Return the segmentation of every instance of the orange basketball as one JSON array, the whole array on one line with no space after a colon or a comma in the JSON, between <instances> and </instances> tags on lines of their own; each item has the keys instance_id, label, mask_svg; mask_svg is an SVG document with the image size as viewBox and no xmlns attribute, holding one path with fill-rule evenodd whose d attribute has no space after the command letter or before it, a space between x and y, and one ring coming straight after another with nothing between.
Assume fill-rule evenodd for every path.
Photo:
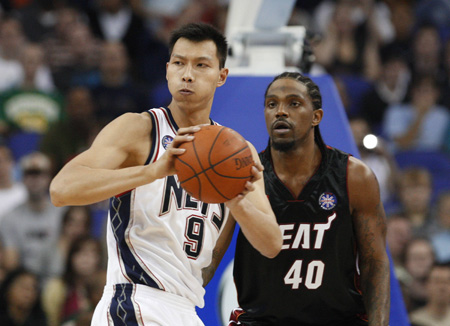
<instances>
[{"instance_id":1,"label":"orange basketball","mask_svg":"<svg viewBox=\"0 0 450 326\"><path fill-rule=\"evenodd\" d=\"M244 190L245 184L251 177L251 168L254 163L251 151L246 141L240 134L233 130L223 126L210 125L204 126L200 130L194 134L195 138L192 142L183 143L180 147L186 149L185 153L177 157L175 161L175 167L180 184L192 197L207 203L222 203L235 197Z\"/></svg>"}]
</instances>

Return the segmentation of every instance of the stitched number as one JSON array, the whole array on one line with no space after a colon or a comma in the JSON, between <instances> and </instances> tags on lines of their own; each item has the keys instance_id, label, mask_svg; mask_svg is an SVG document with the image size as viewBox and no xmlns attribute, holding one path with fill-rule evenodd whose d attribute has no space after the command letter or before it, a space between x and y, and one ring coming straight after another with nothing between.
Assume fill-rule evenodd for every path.
<instances>
[{"instance_id":1,"label":"stitched number","mask_svg":"<svg viewBox=\"0 0 450 326\"><path fill-rule=\"evenodd\" d=\"M316 260L310 262L307 267L306 276L305 286L309 289L315 289L319 288L322 284L324 269L324 262ZM301 260L296 260L289 270L284 278L285 284L292 286L292 289L298 289L300 284L303 282L303 278L301 276L302 265L303 261Z\"/></svg>"},{"instance_id":2,"label":"stitched number","mask_svg":"<svg viewBox=\"0 0 450 326\"><path fill-rule=\"evenodd\" d=\"M184 249L188 257L192 259L196 259L199 255L201 251L203 242L204 224L204 220L197 216L192 215L187 218L186 227L186 233L185 237L188 240L184 242Z\"/></svg>"}]
</instances>

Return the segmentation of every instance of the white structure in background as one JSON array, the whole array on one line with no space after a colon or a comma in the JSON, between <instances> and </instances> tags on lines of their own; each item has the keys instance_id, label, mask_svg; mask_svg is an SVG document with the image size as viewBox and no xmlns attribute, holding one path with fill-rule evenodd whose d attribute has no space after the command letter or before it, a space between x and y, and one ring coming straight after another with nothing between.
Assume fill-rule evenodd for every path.
<instances>
[{"instance_id":1,"label":"white structure in background","mask_svg":"<svg viewBox=\"0 0 450 326\"><path fill-rule=\"evenodd\" d=\"M286 26L290 17L296 0L230 0L226 29L225 33L229 43L231 51L227 63L231 75L271 75L278 74L286 70L297 71L303 55L306 30L304 26Z\"/></svg>"}]
</instances>

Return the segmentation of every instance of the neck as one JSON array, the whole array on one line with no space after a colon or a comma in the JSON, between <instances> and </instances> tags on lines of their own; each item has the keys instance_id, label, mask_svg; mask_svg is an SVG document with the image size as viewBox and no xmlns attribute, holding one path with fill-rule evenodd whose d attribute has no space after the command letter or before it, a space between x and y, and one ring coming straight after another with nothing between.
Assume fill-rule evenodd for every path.
<instances>
[{"instance_id":1,"label":"neck","mask_svg":"<svg viewBox=\"0 0 450 326\"><path fill-rule=\"evenodd\" d=\"M275 171L280 180L286 185L297 198L300 193L309 180L314 174L321 163L322 155L318 146L313 140L306 146L301 146L290 151L286 152L282 152L272 149L271 150L272 159Z\"/></svg>"},{"instance_id":2,"label":"neck","mask_svg":"<svg viewBox=\"0 0 450 326\"><path fill-rule=\"evenodd\" d=\"M180 105L173 100L168 107L171 111L173 117L175 121L180 128L185 127L203 124L210 124L210 116L211 106L204 106L204 108L200 108L189 106Z\"/></svg>"},{"instance_id":3,"label":"neck","mask_svg":"<svg viewBox=\"0 0 450 326\"><path fill-rule=\"evenodd\" d=\"M277 174L281 172L285 174L300 175L304 175L312 173L316 170L321 160L321 153L318 146L312 138L305 146L299 146L286 152L275 150L271 147L272 158Z\"/></svg>"}]
</instances>

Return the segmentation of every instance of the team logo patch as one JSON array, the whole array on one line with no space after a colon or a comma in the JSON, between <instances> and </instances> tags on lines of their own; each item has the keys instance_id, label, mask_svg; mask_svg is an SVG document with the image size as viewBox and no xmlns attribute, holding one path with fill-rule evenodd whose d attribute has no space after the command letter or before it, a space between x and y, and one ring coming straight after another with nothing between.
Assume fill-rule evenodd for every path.
<instances>
[{"instance_id":1,"label":"team logo patch","mask_svg":"<svg viewBox=\"0 0 450 326\"><path fill-rule=\"evenodd\" d=\"M171 144L173 140L173 137L169 136L170 135L166 135L162 138L161 143L162 141L162 147L163 145L164 149L167 149L167 146Z\"/></svg>"},{"instance_id":2,"label":"team logo patch","mask_svg":"<svg viewBox=\"0 0 450 326\"><path fill-rule=\"evenodd\" d=\"M322 194L319 199L319 204L322 209L326 210L330 210L332 209L336 206L337 202L337 198L336 197L333 193L326 192Z\"/></svg>"}]
</instances>

